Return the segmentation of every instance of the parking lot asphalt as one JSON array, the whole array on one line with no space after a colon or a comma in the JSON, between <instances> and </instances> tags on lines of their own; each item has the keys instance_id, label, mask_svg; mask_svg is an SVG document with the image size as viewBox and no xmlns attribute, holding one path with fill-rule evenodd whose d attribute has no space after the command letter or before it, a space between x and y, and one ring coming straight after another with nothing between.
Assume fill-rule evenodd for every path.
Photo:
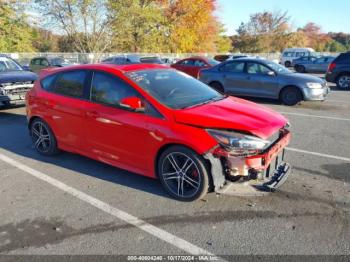
<instances>
[{"instance_id":1,"label":"parking lot asphalt","mask_svg":"<svg viewBox=\"0 0 350 262\"><path fill-rule=\"evenodd\" d=\"M165 194L159 182L118 169L78 155L63 153L54 157L42 157L33 149L26 126L25 107L19 107L0 110L0 254L155 254L186 254L204 250L217 255L254 254L350 254L350 91L339 91L332 85L332 91L326 102L305 102L293 107L286 107L274 101L254 100L285 114L291 122L293 138L286 155L293 168L292 174L278 192L262 197L234 197L209 193L204 200L191 203L184 203L173 200Z\"/></svg>"}]
</instances>

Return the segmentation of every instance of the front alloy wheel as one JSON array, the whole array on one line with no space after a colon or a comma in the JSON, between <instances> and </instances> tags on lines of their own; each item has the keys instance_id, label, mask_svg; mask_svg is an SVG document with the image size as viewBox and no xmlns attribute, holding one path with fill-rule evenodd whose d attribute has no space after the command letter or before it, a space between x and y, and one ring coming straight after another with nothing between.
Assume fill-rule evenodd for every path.
<instances>
[{"instance_id":1,"label":"front alloy wheel","mask_svg":"<svg viewBox=\"0 0 350 262\"><path fill-rule=\"evenodd\" d=\"M166 191L175 198L182 201L191 201L202 198L208 192L208 174L205 161L201 157L191 150L181 146L173 146L166 150L161 156L158 165L158 175Z\"/></svg>"},{"instance_id":2,"label":"front alloy wheel","mask_svg":"<svg viewBox=\"0 0 350 262\"><path fill-rule=\"evenodd\" d=\"M342 90L350 89L350 75L343 75L339 77L337 81L337 85L339 89L344 89Z\"/></svg>"}]
</instances>

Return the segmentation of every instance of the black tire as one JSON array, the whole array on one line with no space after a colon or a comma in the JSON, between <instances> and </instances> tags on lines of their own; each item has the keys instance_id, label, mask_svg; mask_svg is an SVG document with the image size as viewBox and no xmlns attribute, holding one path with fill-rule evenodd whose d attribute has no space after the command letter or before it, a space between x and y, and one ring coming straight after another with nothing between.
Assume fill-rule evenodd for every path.
<instances>
[{"instance_id":1,"label":"black tire","mask_svg":"<svg viewBox=\"0 0 350 262\"><path fill-rule=\"evenodd\" d=\"M209 170L204 159L192 150L182 146L171 146L164 151L160 156L157 165L157 174L165 190L169 195L178 200L188 202L200 199L204 197L207 194L209 186Z\"/></svg>"},{"instance_id":2,"label":"black tire","mask_svg":"<svg viewBox=\"0 0 350 262\"><path fill-rule=\"evenodd\" d=\"M224 88L221 83L217 82L213 82L208 85L220 93L223 94L225 93Z\"/></svg>"},{"instance_id":3,"label":"black tire","mask_svg":"<svg viewBox=\"0 0 350 262\"><path fill-rule=\"evenodd\" d=\"M285 63L285 67L288 67L286 68L291 67L291 62L290 61L286 61Z\"/></svg>"},{"instance_id":4,"label":"black tire","mask_svg":"<svg viewBox=\"0 0 350 262\"><path fill-rule=\"evenodd\" d=\"M38 118L34 120L33 121L30 126L30 133L35 149L41 154L47 156L51 156L56 154L60 152L57 146L57 141L54 134L48 124L41 119Z\"/></svg>"},{"instance_id":5,"label":"black tire","mask_svg":"<svg viewBox=\"0 0 350 262\"><path fill-rule=\"evenodd\" d=\"M298 73L305 73L306 72L305 67L301 65L297 65L296 68L295 68Z\"/></svg>"},{"instance_id":6,"label":"black tire","mask_svg":"<svg viewBox=\"0 0 350 262\"><path fill-rule=\"evenodd\" d=\"M343 74L339 76L338 75L336 82L338 88L342 90L350 90L350 74Z\"/></svg>"},{"instance_id":7,"label":"black tire","mask_svg":"<svg viewBox=\"0 0 350 262\"><path fill-rule=\"evenodd\" d=\"M301 93L299 89L295 87L286 87L281 91L280 95L280 99L282 103L286 105L291 106L298 104L303 98Z\"/></svg>"}]
</instances>

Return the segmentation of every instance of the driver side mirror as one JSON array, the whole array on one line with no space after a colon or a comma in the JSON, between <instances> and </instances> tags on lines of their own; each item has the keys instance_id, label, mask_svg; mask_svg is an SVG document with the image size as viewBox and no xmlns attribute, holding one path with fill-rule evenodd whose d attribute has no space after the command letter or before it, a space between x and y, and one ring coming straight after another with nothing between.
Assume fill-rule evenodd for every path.
<instances>
[{"instance_id":1,"label":"driver side mirror","mask_svg":"<svg viewBox=\"0 0 350 262\"><path fill-rule=\"evenodd\" d=\"M276 76L276 73L273 71L268 71L267 74L269 76Z\"/></svg>"},{"instance_id":2,"label":"driver side mirror","mask_svg":"<svg viewBox=\"0 0 350 262\"><path fill-rule=\"evenodd\" d=\"M145 110L144 106L141 99L137 97L126 97L120 100L120 106L130 109L136 112L144 112Z\"/></svg>"}]
</instances>

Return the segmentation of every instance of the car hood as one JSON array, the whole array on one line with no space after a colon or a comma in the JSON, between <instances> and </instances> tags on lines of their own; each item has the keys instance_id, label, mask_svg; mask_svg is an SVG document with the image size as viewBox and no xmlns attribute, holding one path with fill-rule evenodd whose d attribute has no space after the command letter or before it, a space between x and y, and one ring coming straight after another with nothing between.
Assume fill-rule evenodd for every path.
<instances>
[{"instance_id":1,"label":"car hood","mask_svg":"<svg viewBox=\"0 0 350 262\"><path fill-rule=\"evenodd\" d=\"M307 82L311 82L323 84L326 81L318 77L310 75L299 73L291 73L289 74L285 74L282 76L286 79L291 80L295 80Z\"/></svg>"},{"instance_id":2,"label":"car hood","mask_svg":"<svg viewBox=\"0 0 350 262\"><path fill-rule=\"evenodd\" d=\"M175 120L176 122L205 128L220 129L229 129L251 134L266 140L278 130L287 124L288 120L280 114L270 109L245 100L234 97L228 97L222 100L186 109L176 110L174 114Z\"/></svg>"},{"instance_id":3,"label":"car hood","mask_svg":"<svg viewBox=\"0 0 350 262\"><path fill-rule=\"evenodd\" d=\"M37 79L37 75L34 73L28 71L24 71L24 70L22 71L13 71L1 72L0 75L0 83L6 83L21 82L34 81Z\"/></svg>"}]
</instances>

